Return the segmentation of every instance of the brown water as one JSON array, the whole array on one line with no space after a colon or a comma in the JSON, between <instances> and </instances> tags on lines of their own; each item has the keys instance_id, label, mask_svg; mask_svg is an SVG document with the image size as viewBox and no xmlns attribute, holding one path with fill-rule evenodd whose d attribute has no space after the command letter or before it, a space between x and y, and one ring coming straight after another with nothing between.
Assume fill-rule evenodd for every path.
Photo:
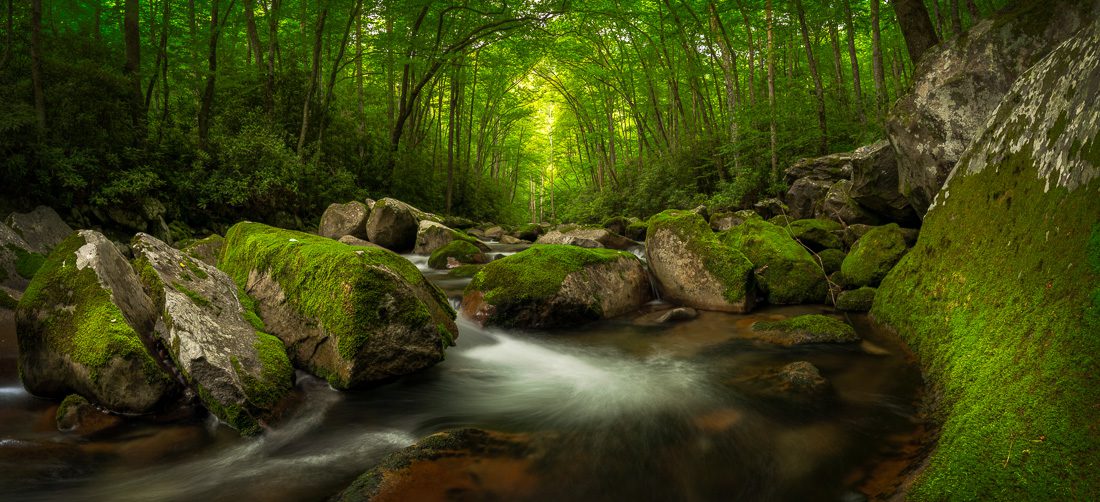
<instances>
[{"instance_id":1,"label":"brown water","mask_svg":"<svg viewBox=\"0 0 1100 502\"><path fill-rule=\"evenodd\" d=\"M299 372L297 388L301 402L287 418L259 438L242 438L210 419L181 424L134 423L104 437L84 441L55 431L53 421L56 404L27 395L17 381L11 320L0 318L0 500L255 500L286 501L326 499L387 454L441 429L470 426L510 432L553 433L555 437L546 467L536 474L558 500L858 500L857 490L869 468L902 447L901 441L917 429L913 414L921 378L911 358L897 340L873 329L862 315L851 320L866 341L862 345L777 348L750 341L744 335L753 321L827 310L821 307L768 308L748 316L703 312L697 319L669 326L639 326L630 317L552 333L485 330L461 319L459 345L448 352L447 360L429 370L374 389L343 393L331 390L324 382ZM823 406L795 406L744 391L737 381L801 359L812 362L833 385L837 398ZM465 283L428 272L428 276L454 295Z\"/></svg>"}]
</instances>

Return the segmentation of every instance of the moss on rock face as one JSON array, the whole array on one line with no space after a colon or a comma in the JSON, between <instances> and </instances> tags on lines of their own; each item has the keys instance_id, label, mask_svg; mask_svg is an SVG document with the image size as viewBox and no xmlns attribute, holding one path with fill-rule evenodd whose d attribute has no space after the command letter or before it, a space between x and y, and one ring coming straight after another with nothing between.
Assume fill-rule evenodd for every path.
<instances>
[{"instance_id":1,"label":"moss on rock face","mask_svg":"<svg viewBox=\"0 0 1100 502\"><path fill-rule=\"evenodd\" d=\"M838 249L826 249L819 252L818 254L822 267L827 275L831 275L840 270L844 259L846 258L846 253Z\"/></svg>"},{"instance_id":2,"label":"moss on rock face","mask_svg":"<svg viewBox=\"0 0 1100 502\"><path fill-rule=\"evenodd\" d=\"M753 336L768 342L787 346L796 345L826 343L852 343L860 340L854 329L845 322L830 316L812 314L799 316L779 321L763 321L757 322L752 325Z\"/></svg>"},{"instance_id":3,"label":"moss on rock face","mask_svg":"<svg viewBox=\"0 0 1100 502\"><path fill-rule=\"evenodd\" d=\"M841 311L858 312L864 312L868 311L872 308L876 292L875 288L867 287L863 287L855 290L844 291L839 294L836 299L836 308Z\"/></svg>"},{"instance_id":4,"label":"moss on rock face","mask_svg":"<svg viewBox=\"0 0 1100 502\"><path fill-rule=\"evenodd\" d=\"M0 289L0 308L14 309L19 302L16 300L4 290Z\"/></svg>"},{"instance_id":5,"label":"moss on rock face","mask_svg":"<svg viewBox=\"0 0 1100 502\"><path fill-rule=\"evenodd\" d=\"M447 269L449 258L453 258L458 262L462 264L482 264L489 261L488 257L475 245L463 240L455 240L435 250L430 256L428 262L429 266L436 269Z\"/></svg>"},{"instance_id":6,"label":"moss on rock face","mask_svg":"<svg viewBox=\"0 0 1100 502\"><path fill-rule=\"evenodd\" d=\"M448 271L448 276L455 278L473 278L481 269L483 265L472 264L468 265L461 265Z\"/></svg>"},{"instance_id":7,"label":"moss on rock face","mask_svg":"<svg viewBox=\"0 0 1100 502\"><path fill-rule=\"evenodd\" d=\"M752 219L721 234L721 241L732 248L740 250L752 263L756 270L757 282L771 304L817 303L824 300L826 293L826 277L813 255L790 237L784 229L760 219Z\"/></svg>"},{"instance_id":8,"label":"moss on rock face","mask_svg":"<svg viewBox=\"0 0 1100 502\"><path fill-rule=\"evenodd\" d=\"M790 222L785 228L793 238L801 242L815 251L820 251L826 249L842 249L844 245L843 241L836 233L844 228L838 223L830 220L814 219L803 219Z\"/></svg>"},{"instance_id":9,"label":"moss on rock face","mask_svg":"<svg viewBox=\"0 0 1100 502\"><path fill-rule=\"evenodd\" d=\"M483 267L466 288L463 309L468 315L485 324L530 327L551 327L615 316L637 308L649 300L649 284L644 268L638 258L627 252L598 248L584 248L566 245L535 245L527 250L495 261Z\"/></svg>"},{"instance_id":10,"label":"moss on rock face","mask_svg":"<svg viewBox=\"0 0 1100 502\"><path fill-rule=\"evenodd\" d=\"M442 324L454 339L458 335L454 320L455 313L444 294L425 279L412 263L385 249L350 246L313 235L246 222L232 226L226 237L226 246L221 266L255 301L268 331L282 339L295 362L329 381L335 388L347 388L416 371L443 359L443 347L450 341L442 339L437 325Z\"/></svg>"},{"instance_id":11,"label":"moss on rock face","mask_svg":"<svg viewBox=\"0 0 1100 502\"><path fill-rule=\"evenodd\" d=\"M903 231L897 224L891 224L873 228L861 237L852 247L851 251L842 263L841 272L847 285L854 286L877 286L882 280L906 253L907 249Z\"/></svg>"}]
</instances>

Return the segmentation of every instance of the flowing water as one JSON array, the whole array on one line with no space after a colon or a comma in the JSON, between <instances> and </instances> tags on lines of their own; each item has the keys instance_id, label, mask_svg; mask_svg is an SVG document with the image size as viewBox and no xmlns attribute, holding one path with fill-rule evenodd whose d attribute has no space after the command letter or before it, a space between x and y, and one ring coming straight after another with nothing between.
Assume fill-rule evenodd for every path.
<instances>
[{"instance_id":1,"label":"flowing water","mask_svg":"<svg viewBox=\"0 0 1100 502\"><path fill-rule=\"evenodd\" d=\"M305 373L298 374L296 403L289 414L259 438L243 438L209 418L180 424L133 423L104 436L82 440L56 431L52 418L57 404L27 395L18 382L12 319L0 317L0 500L256 500L287 501L327 499L387 454L437 431L459 427L477 427L500 431L555 435L543 481L555 489L544 498L559 500L860 500L855 492L871 466L890 456L915 429L914 404L920 389L920 375L905 349L894 339L873 329L862 315L851 319L865 340L862 345L779 348L756 344L744 336L752 322L826 310L821 307L770 308L748 316L704 312L694 320L668 325L653 325L626 318L550 333L482 329L460 318L460 337L443 362L423 372L372 389L341 393ZM835 399L822 406L800 406L748 392L737 382L788 363L802 360L814 363L835 389ZM455 298L466 282L429 270L426 274Z\"/></svg>"}]
</instances>

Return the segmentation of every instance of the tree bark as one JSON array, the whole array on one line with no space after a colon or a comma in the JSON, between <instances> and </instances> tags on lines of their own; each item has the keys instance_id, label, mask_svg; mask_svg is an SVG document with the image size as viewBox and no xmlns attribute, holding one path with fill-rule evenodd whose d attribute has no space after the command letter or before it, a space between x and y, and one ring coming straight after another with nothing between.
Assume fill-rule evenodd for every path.
<instances>
[{"instance_id":1,"label":"tree bark","mask_svg":"<svg viewBox=\"0 0 1100 502\"><path fill-rule=\"evenodd\" d=\"M844 108L848 108L848 96L846 87L844 81L841 59L841 52L838 31L836 23L830 20L829 23L829 30L830 42L832 50L834 72L836 78L838 94L841 103Z\"/></svg>"},{"instance_id":2,"label":"tree bark","mask_svg":"<svg viewBox=\"0 0 1100 502\"><path fill-rule=\"evenodd\" d=\"M823 155L827 153L828 149L828 135L826 118L823 86L810 38L803 7L801 0L794 1L799 22L801 33L807 56L808 64L814 84L816 100L816 109L819 128L821 135L819 146L819 153Z\"/></svg>"},{"instance_id":3,"label":"tree bark","mask_svg":"<svg viewBox=\"0 0 1100 502\"><path fill-rule=\"evenodd\" d=\"M774 42L773 31L774 33L772 0L767 0L766 7L767 41L768 54L767 59L768 91L770 131L770 152L771 170L774 180L781 179L778 167L777 148L777 137L775 85Z\"/></svg>"},{"instance_id":4,"label":"tree bark","mask_svg":"<svg viewBox=\"0 0 1100 502\"><path fill-rule=\"evenodd\" d=\"M747 38L748 45L749 93L750 106L754 108L756 104L755 87L755 67L754 63L755 53L755 46L753 38L753 32L749 16L743 5L739 1L739 6L744 22Z\"/></svg>"},{"instance_id":5,"label":"tree bark","mask_svg":"<svg viewBox=\"0 0 1100 502\"><path fill-rule=\"evenodd\" d=\"M217 64L217 44L224 21L232 9L234 0L229 1L224 18L219 16L219 0L214 0L211 4L211 17L208 62L208 71L200 107L198 121L199 145L201 150L208 150L209 146L208 142L213 100L216 86Z\"/></svg>"},{"instance_id":6,"label":"tree bark","mask_svg":"<svg viewBox=\"0 0 1100 502\"><path fill-rule=\"evenodd\" d=\"M974 0L966 0L967 9L971 17L971 24L977 23L977 20L981 18L981 13L976 4Z\"/></svg>"},{"instance_id":7,"label":"tree bark","mask_svg":"<svg viewBox=\"0 0 1100 502\"><path fill-rule=\"evenodd\" d=\"M302 120L298 142L297 143L296 152L301 156L310 122L311 104L320 80L320 63L323 40L324 27L328 11L328 5L326 1L320 13L316 26L314 34L314 40L312 54L312 63L309 83L303 104Z\"/></svg>"},{"instance_id":8,"label":"tree bark","mask_svg":"<svg viewBox=\"0 0 1100 502\"><path fill-rule=\"evenodd\" d=\"M350 14L337 50L337 55L331 66L329 77L323 97L320 110L322 114L327 113L331 102L335 85L339 72L343 68L342 62L349 40L352 27L359 16L362 6L362 0L357 0ZM323 145L325 127L326 123L322 120L319 124L318 131L318 151L319 153Z\"/></svg>"},{"instance_id":9,"label":"tree bark","mask_svg":"<svg viewBox=\"0 0 1100 502\"><path fill-rule=\"evenodd\" d=\"M954 36L960 36L963 30L960 9L959 0L950 0L951 19Z\"/></svg>"},{"instance_id":10,"label":"tree bark","mask_svg":"<svg viewBox=\"0 0 1100 502\"><path fill-rule=\"evenodd\" d=\"M861 124L866 124L866 119L864 112L864 107L861 84L861 79L857 49L855 43L855 34L853 18L851 8L851 0L844 0L844 4L846 19L846 27L849 57L852 69L853 84L857 105L858 116Z\"/></svg>"},{"instance_id":11,"label":"tree bark","mask_svg":"<svg viewBox=\"0 0 1100 502\"><path fill-rule=\"evenodd\" d=\"M937 44L939 40L923 0L894 0L892 4L901 30L904 36L910 58L916 64L927 50Z\"/></svg>"},{"instance_id":12,"label":"tree bark","mask_svg":"<svg viewBox=\"0 0 1100 502\"><path fill-rule=\"evenodd\" d=\"M36 128L38 140L43 142L46 131L46 114L41 65L42 55L41 32L42 0L32 0L31 23L31 45L30 43L32 83L34 98L36 118Z\"/></svg>"},{"instance_id":13,"label":"tree bark","mask_svg":"<svg viewBox=\"0 0 1100 502\"><path fill-rule=\"evenodd\" d=\"M876 92L876 97L877 107L880 117L884 117L888 101L887 91L885 81L881 40L880 23L880 4L881 0L871 0L872 45L873 73Z\"/></svg>"},{"instance_id":14,"label":"tree bark","mask_svg":"<svg viewBox=\"0 0 1100 502\"><path fill-rule=\"evenodd\" d=\"M250 48L254 54L256 63L261 76L265 74L264 56L264 52L262 44L259 37L254 15L255 0L244 0L244 12L246 20L246 31Z\"/></svg>"},{"instance_id":15,"label":"tree bark","mask_svg":"<svg viewBox=\"0 0 1100 502\"><path fill-rule=\"evenodd\" d=\"M140 71L140 52L139 9L138 0L125 0L124 17L125 64L124 72L130 82L130 106L131 122L137 133L135 138L143 138L144 134L145 110L145 103L142 90Z\"/></svg>"}]
</instances>

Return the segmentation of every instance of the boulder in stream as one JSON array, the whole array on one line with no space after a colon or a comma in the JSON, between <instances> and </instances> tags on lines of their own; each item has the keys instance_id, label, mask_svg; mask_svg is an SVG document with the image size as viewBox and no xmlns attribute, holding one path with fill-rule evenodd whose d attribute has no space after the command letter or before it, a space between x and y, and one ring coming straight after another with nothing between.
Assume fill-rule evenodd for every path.
<instances>
[{"instance_id":1,"label":"boulder in stream","mask_svg":"<svg viewBox=\"0 0 1100 502\"><path fill-rule=\"evenodd\" d=\"M398 255L383 249L351 246L305 233L283 230L256 223L244 222L232 227L226 235L226 247L221 267L256 303L257 310L268 331L282 340L294 364L328 380L335 389L347 389L418 371L442 360L445 348L452 345L458 334L454 321L455 314L444 294L426 279L414 265Z\"/></svg>"},{"instance_id":2,"label":"boulder in stream","mask_svg":"<svg viewBox=\"0 0 1100 502\"><path fill-rule=\"evenodd\" d=\"M586 228L573 225L564 225L541 236L534 243L539 244L570 245L589 248L599 247L624 250L634 245L633 241L608 229L602 228Z\"/></svg>"},{"instance_id":3,"label":"boulder in stream","mask_svg":"<svg viewBox=\"0 0 1100 502\"><path fill-rule=\"evenodd\" d=\"M808 314L778 321L758 321L752 325L751 337L758 340L777 345L786 346L832 343L852 343L857 342L861 339L852 327L845 322L834 317L817 314Z\"/></svg>"},{"instance_id":4,"label":"boulder in stream","mask_svg":"<svg viewBox=\"0 0 1100 502\"><path fill-rule=\"evenodd\" d=\"M431 268L443 270L442 269L454 268L459 265L474 264L484 264L490 262L491 258L478 247L465 240L454 240L432 252L428 260L428 264Z\"/></svg>"},{"instance_id":5,"label":"boulder in stream","mask_svg":"<svg viewBox=\"0 0 1100 502\"><path fill-rule=\"evenodd\" d=\"M151 333L158 317L154 305L144 291L132 267L107 238L97 232L83 230L70 235L51 253L25 292L16 311L20 369L24 385L32 394L60 399L71 393L76 393L113 411L125 413L145 413L153 411L175 394L178 386L174 379L147 350L147 340L142 337Z\"/></svg>"},{"instance_id":6,"label":"boulder in stream","mask_svg":"<svg viewBox=\"0 0 1100 502\"><path fill-rule=\"evenodd\" d=\"M464 313L483 325L530 328L550 328L568 326L581 322L611 318L636 310L652 298L651 287L644 266L637 257L627 252L603 249L590 249L561 245L536 245L529 249L495 261L482 268L465 290L462 306Z\"/></svg>"},{"instance_id":7,"label":"boulder in stream","mask_svg":"<svg viewBox=\"0 0 1100 502\"><path fill-rule=\"evenodd\" d=\"M778 305L808 303L820 303L826 296L826 277L820 265L807 249L791 238L786 230L761 219L751 219L720 235L720 240L732 249L738 250L748 258L755 269L756 281L769 303Z\"/></svg>"},{"instance_id":8,"label":"boulder in stream","mask_svg":"<svg viewBox=\"0 0 1100 502\"><path fill-rule=\"evenodd\" d=\"M877 286L906 252L908 248L901 228L896 223L873 228L868 231L853 245L851 250L842 263L841 271L846 285L855 287L868 286Z\"/></svg>"},{"instance_id":9,"label":"boulder in stream","mask_svg":"<svg viewBox=\"0 0 1100 502\"><path fill-rule=\"evenodd\" d=\"M413 253L423 255L430 255L438 249L454 241L464 241L474 245L483 252L491 251L489 247L475 238L463 232L458 231L436 222L428 220L424 220L419 223L418 228L416 242Z\"/></svg>"},{"instance_id":10,"label":"boulder in stream","mask_svg":"<svg viewBox=\"0 0 1100 502\"><path fill-rule=\"evenodd\" d=\"M319 235L333 239L338 239L345 235L351 235L358 238L367 239L367 223L371 213L370 209L366 204L356 201L352 201L344 204L336 203L331 204L322 215L318 229Z\"/></svg>"},{"instance_id":11,"label":"boulder in stream","mask_svg":"<svg viewBox=\"0 0 1100 502\"><path fill-rule=\"evenodd\" d=\"M406 252L412 250L416 242L418 228L420 220L417 216L423 212L398 200L390 198L383 198L375 203L370 212L366 227L367 236L369 241L396 252Z\"/></svg>"}]
</instances>

